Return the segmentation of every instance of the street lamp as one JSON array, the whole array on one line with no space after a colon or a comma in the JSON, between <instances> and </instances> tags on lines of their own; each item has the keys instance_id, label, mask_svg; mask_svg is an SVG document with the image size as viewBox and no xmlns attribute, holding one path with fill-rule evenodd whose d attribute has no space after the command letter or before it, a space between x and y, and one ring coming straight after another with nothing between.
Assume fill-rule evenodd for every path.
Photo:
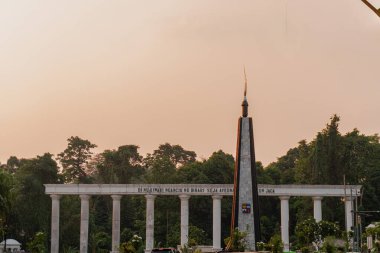
<instances>
[{"instance_id":1,"label":"street lamp","mask_svg":"<svg viewBox=\"0 0 380 253\"><path fill-rule=\"evenodd\" d=\"M361 236L362 232L361 219L362 216L371 216L371 214L380 214L380 210L364 211L356 211L352 210L351 212L354 214L355 220L356 222L354 226L355 226L354 235L356 243L356 245L354 242L354 246L356 250L357 251L358 251L361 245Z\"/></svg>"}]
</instances>

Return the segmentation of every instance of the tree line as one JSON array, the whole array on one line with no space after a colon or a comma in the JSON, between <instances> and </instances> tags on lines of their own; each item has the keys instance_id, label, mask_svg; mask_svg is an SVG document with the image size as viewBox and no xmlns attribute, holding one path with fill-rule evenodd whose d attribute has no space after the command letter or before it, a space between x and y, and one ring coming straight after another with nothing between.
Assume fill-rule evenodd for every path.
<instances>
[{"instance_id":1,"label":"tree line","mask_svg":"<svg viewBox=\"0 0 380 253\"><path fill-rule=\"evenodd\" d=\"M8 238L16 238L33 252L33 246L38 238L48 248L50 233L51 199L45 193L43 184L84 183L120 184L137 183L233 184L234 157L220 150L213 153L209 158L198 160L195 151L186 150L179 145L163 144L144 157L140 154L136 145L125 145L95 154L91 151L97 146L88 140L73 135L68 140L66 149L56 155L48 153L30 159L18 158L12 155L5 164L0 164L0 232ZM276 161L265 167L257 161L257 178L259 184L343 184L343 174L347 184L363 184L363 195L358 202L359 210L378 210L380 206L380 144L378 135L365 135L355 129L345 134L339 132L339 117L334 115L324 129L319 132L311 142L303 140ZM177 196L158 196L155 202L155 246L175 246L179 244L180 236L180 202ZM108 252L111 246L112 208L112 199L108 196L93 196L90 201L89 246L91 252ZM189 240L190 244L208 245L212 244L212 198L194 196L190 200L190 229ZM61 200L60 248L65 252L79 248L80 202L78 196L64 196ZM143 196L123 196L121 203L121 242L126 242L136 235L145 238L145 200ZM260 197L261 224L263 241L268 242L272 236L280 233L280 201L272 197ZM304 240L297 229L297 224L312 217L312 198L294 197L290 199L290 240L293 245L301 244ZM342 201L337 198L324 198L323 203L323 220L335 222L340 229L344 229L344 209ZM222 198L222 238L228 237L232 202L232 198ZM380 219L379 215L374 215L363 220L364 224ZM41 238L41 232L46 236Z\"/></svg>"}]
</instances>

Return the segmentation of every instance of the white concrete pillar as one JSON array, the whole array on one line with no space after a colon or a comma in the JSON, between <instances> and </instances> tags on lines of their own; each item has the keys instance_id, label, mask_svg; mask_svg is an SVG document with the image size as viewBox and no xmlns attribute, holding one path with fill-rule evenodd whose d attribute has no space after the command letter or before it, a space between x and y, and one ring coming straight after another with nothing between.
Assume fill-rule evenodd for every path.
<instances>
[{"instance_id":1,"label":"white concrete pillar","mask_svg":"<svg viewBox=\"0 0 380 253\"><path fill-rule=\"evenodd\" d=\"M157 197L154 195L145 195L146 201L146 245L145 252L149 252L153 249L154 243L154 199Z\"/></svg>"},{"instance_id":2,"label":"white concrete pillar","mask_svg":"<svg viewBox=\"0 0 380 253\"><path fill-rule=\"evenodd\" d=\"M180 242L181 246L182 246L188 243L189 227L189 200L190 196L188 195L179 195L181 206L181 211L180 215L181 215L180 219L181 225L181 233Z\"/></svg>"},{"instance_id":3,"label":"white concrete pillar","mask_svg":"<svg viewBox=\"0 0 380 253\"><path fill-rule=\"evenodd\" d=\"M80 195L81 203L81 212L80 231L80 253L87 253L88 251L88 239L89 219L89 202L90 196L88 195Z\"/></svg>"},{"instance_id":4,"label":"white concrete pillar","mask_svg":"<svg viewBox=\"0 0 380 253\"><path fill-rule=\"evenodd\" d=\"M345 203L345 207L346 223L346 232L348 232L352 230L353 222L353 202L351 197L346 197Z\"/></svg>"},{"instance_id":5,"label":"white concrete pillar","mask_svg":"<svg viewBox=\"0 0 380 253\"><path fill-rule=\"evenodd\" d=\"M287 196L280 196L281 204L281 236L284 246L284 251L289 251L289 198L291 197Z\"/></svg>"},{"instance_id":6,"label":"white concrete pillar","mask_svg":"<svg viewBox=\"0 0 380 253\"><path fill-rule=\"evenodd\" d=\"M322 198L324 197L316 196L311 198L313 199L314 214L314 219L318 222L322 220Z\"/></svg>"},{"instance_id":7,"label":"white concrete pillar","mask_svg":"<svg viewBox=\"0 0 380 253\"><path fill-rule=\"evenodd\" d=\"M52 204L51 223L51 248L50 252L53 253L59 253L59 232L60 212L60 195L56 195L54 194L49 196L52 198Z\"/></svg>"},{"instance_id":8,"label":"white concrete pillar","mask_svg":"<svg viewBox=\"0 0 380 253\"><path fill-rule=\"evenodd\" d=\"M112 200L113 205L112 218L112 253L117 253L119 252L120 240L120 201L122 197L121 195L111 195L113 202Z\"/></svg>"},{"instance_id":9,"label":"white concrete pillar","mask_svg":"<svg viewBox=\"0 0 380 253\"><path fill-rule=\"evenodd\" d=\"M213 249L216 250L220 251L222 249L221 246L221 200L223 196L221 195L214 195L212 196L213 202Z\"/></svg>"}]
</instances>

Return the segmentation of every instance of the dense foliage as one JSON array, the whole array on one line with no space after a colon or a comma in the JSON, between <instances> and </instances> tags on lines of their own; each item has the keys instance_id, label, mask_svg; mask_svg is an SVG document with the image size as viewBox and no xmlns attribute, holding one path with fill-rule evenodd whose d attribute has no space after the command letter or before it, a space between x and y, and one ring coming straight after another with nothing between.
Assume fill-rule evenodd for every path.
<instances>
[{"instance_id":1,"label":"dense foliage","mask_svg":"<svg viewBox=\"0 0 380 253\"><path fill-rule=\"evenodd\" d=\"M197 160L195 152L187 150L178 145L162 144L151 154L140 156L137 145L126 145L94 155L92 150L96 145L79 137L69 137L67 148L56 156L47 153L32 159L19 159L13 156L9 158L6 164L0 164L0 230L9 238L15 238L32 249L48 248L48 239L50 235L50 222L51 202L50 197L44 194L44 184L51 183L188 183L213 184L233 183L234 157L220 150L212 154L208 159ZM258 182L262 184L343 184L343 174L347 184L363 184L363 196L358 202L360 210L378 210L380 206L380 150L379 137L375 135L369 136L362 134L356 129L343 135L338 131L339 117L334 115L328 125L310 142L303 140L299 142L298 146L290 149L286 154L264 168L261 163L257 162ZM158 196L155 202L155 245L160 246L174 246L179 244L180 204L178 197ZM111 227L112 201L109 196L93 196L90 203L90 232L89 245L91 252L108 252L111 246ZM131 243L134 235L145 238L145 200L143 196L124 196L121 203L121 240L127 252L132 247L142 249ZM190 202L190 230L189 241L193 244L211 244L212 230L212 199L203 197L191 197ZM61 219L60 238L61 248L66 252L71 252L79 246L80 202L78 196L66 196L61 199ZM315 240L314 230L310 235L304 225L312 215L312 200L308 198L295 197L290 199L290 232L292 245L299 245ZM280 207L278 198L261 197L260 204L262 235L264 242L275 241L280 230ZM323 203L323 220L336 222L336 228L324 225L327 234L331 235L331 229L344 228L344 210L342 201L337 198L324 198ZM222 238L228 238L232 200L225 197L222 201L222 228ZM365 225L380 218L374 214L363 221ZM316 225L310 220L311 227Z\"/></svg>"}]
</instances>

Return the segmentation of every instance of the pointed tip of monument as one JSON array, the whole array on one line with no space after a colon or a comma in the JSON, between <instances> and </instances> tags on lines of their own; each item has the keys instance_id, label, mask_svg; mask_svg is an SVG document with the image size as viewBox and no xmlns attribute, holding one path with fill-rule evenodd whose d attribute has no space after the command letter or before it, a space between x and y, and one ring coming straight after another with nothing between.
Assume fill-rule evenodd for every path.
<instances>
[{"instance_id":1,"label":"pointed tip of monument","mask_svg":"<svg viewBox=\"0 0 380 253\"><path fill-rule=\"evenodd\" d=\"M246 95L247 95L247 78L245 69L245 65L244 67L244 81L245 79L244 86L244 98L242 104L242 115L243 117L247 117L248 115L248 103Z\"/></svg>"}]
</instances>

